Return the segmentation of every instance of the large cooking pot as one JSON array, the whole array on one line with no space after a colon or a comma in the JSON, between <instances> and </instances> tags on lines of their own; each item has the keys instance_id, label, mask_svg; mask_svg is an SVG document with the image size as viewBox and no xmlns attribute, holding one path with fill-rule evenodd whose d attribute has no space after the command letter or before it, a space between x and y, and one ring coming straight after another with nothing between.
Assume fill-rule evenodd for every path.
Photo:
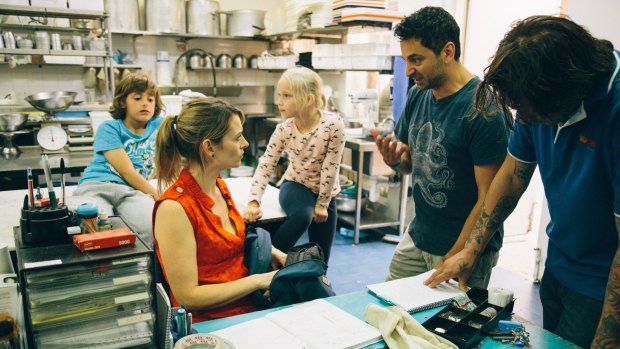
<instances>
[{"instance_id":1,"label":"large cooking pot","mask_svg":"<svg viewBox=\"0 0 620 349\"><path fill-rule=\"evenodd\" d=\"M139 22L139 11L138 0L105 0L105 9L108 13L109 26L110 30L119 32L126 31L137 31L140 29Z\"/></svg>"},{"instance_id":2,"label":"large cooking pot","mask_svg":"<svg viewBox=\"0 0 620 349\"><path fill-rule=\"evenodd\" d=\"M214 0L187 0L187 32L193 34L208 35L217 36L221 35L220 24L219 2Z\"/></svg>"},{"instance_id":3,"label":"large cooking pot","mask_svg":"<svg viewBox=\"0 0 620 349\"><path fill-rule=\"evenodd\" d=\"M186 33L186 15L185 0L146 0L146 23L147 31L170 33Z\"/></svg>"},{"instance_id":4,"label":"large cooking pot","mask_svg":"<svg viewBox=\"0 0 620 349\"><path fill-rule=\"evenodd\" d=\"M265 29L264 20L266 11L254 10L235 10L226 14L230 16L227 19L227 32L229 36L234 36L249 37L260 34Z\"/></svg>"}]
</instances>

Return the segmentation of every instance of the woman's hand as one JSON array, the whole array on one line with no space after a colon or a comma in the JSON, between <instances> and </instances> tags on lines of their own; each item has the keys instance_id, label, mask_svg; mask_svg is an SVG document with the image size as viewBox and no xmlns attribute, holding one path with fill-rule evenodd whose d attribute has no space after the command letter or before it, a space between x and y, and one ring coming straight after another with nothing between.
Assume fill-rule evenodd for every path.
<instances>
[{"instance_id":1,"label":"woman's hand","mask_svg":"<svg viewBox=\"0 0 620 349\"><path fill-rule=\"evenodd\" d=\"M284 267L286 261L287 255L278 249L272 246L272 250L271 267L274 270L280 269L280 268Z\"/></svg>"},{"instance_id":2,"label":"woman's hand","mask_svg":"<svg viewBox=\"0 0 620 349\"><path fill-rule=\"evenodd\" d=\"M243 218L245 222L252 223L256 222L256 221L262 217L262 212L259 205L257 201L253 201L249 202L245 210L243 210L242 215Z\"/></svg>"},{"instance_id":3,"label":"woman's hand","mask_svg":"<svg viewBox=\"0 0 620 349\"><path fill-rule=\"evenodd\" d=\"M319 223L323 223L327 221L328 216L328 212L326 208L315 207L313 218L314 222Z\"/></svg>"},{"instance_id":4,"label":"woman's hand","mask_svg":"<svg viewBox=\"0 0 620 349\"><path fill-rule=\"evenodd\" d=\"M257 285L259 289L269 289L271 282L277 271L278 270L276 270L269 272L260 274L256 274L252 275L256 278Z\"/></svg>"}]
</instances>

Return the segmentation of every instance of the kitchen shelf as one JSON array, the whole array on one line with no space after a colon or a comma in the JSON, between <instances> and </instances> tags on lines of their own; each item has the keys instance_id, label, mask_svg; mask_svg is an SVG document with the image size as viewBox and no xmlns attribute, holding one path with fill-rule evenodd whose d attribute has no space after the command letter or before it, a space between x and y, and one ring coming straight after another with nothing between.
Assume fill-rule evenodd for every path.
<instances>
[{"instance_id":1,"label":"kitchen shelf","mask_svg":"<svg viewBox=\"0 0 620 349\"><path fill-rule=\"evenodd\" d=\"M0 54L17 55L37 55L85 57L101 57L103 61L105 89L101 91L104 96L105 100L110 100L114 92L114 75L112 63L112 38L110 32L106 30L109 14L103 11L79 10L67 8L55 8L24 6L10 5L3 5L0 9L0 15L24 16L29 17L46 17L87 20L97 20L105 35L106 49L93 51L89 50L60 50L38 49L22 49L18 48L12 49L0 49ZM35 32L39 30L72 32L70 31L85 32L86 30L82 28L66 28L50 27L34 25L20 25L15 26L18 28ZM12 25L2 25L2 27L9 27ZM80 64L68 64L71 65L83 65L81 61ZM62 65L69 63L59 62Z\"/></svg>"},{"instance_id":2,"label":"kitchen shelf","mask_svg":"<svg viewBox=\"0 0 620 349\"><path fill-rule=\"evenodd\" d=\"M269 41L269 37L259 36L248 37L230 36L220 36L206 35L186 33L168 33L162 32L140 31L126 31L120 32L112 31L112 35L135 36L151 36L174 37L184 39L208 39L227 40L250 41Z\"/></svg>"},{"instance_id":3,"label":"kitchen shelf","mask_svg":"<svg viewBox=\"0 0 620 349\"><path fill-rule=\"evenodd\" d=\"M107 55L105 51L75 50L57 50L35 49L24 49L20 48L14 49L0 49L0 54L27 55L43 55L66 56L79 56L102 57L106 57Z\"/></svg>"},{"instance_id":4,"label":"kitchen shelf","mask_svg":"<svg viewBox=\"0 0 620 349\"><path fill-rule=\"evenodd\" d=\"M354 21L356 22L351 22L346 25L341 24L328 26L319 28L310 28L288 32L276 33L267 36L273 40L286 40L302 38L318 39L322 38L333 39L341 39L353 28L358 27L363 28L367 27L372 28L385 28L389 29L391 27L391 23L386 23L363 21Z\"/></svg>"},{"instance_id":5,"label":"kitchen shelf","mask_svg":"<svg viewBox=\"0 0 620 349\"><path fill-rule=\"evenodd\" d=\"M26 6L8 5L2 5L1 13L7 15L11 15L35 17L52 17L59 18L82 19L100 19L105 18L108 16L105 12L97 11L78 10L66 8L50 8Z\"/></svg>"},{"instance_id":6,"label":"kitchen shelf","mask_svg":"<svg viewBox=\"0 0 620 349\"><path fill-rule=\"evenodd\" d=\"M372 211L367 209L362 211L359 227L359 229L374 229L399 225L401 223L397 220L392 220L388 217L376 211ZM339 211L338 216L339 221L353 227L355 226L355 213L347 213Z\"/></svg>"},{"instance_id":7,"label":"kitchen shelf","mask_svg":"<svg viewBox=\"0 0 620 349\"><path fill-rule=\"evenodd\" d=\"M124 69L142 69L142 65L136 64L115 64L115 62L112 66L113 68ZM102 68L105 66L102 64L84 64L81 66L89 68L91 67L96 68Z\"/></svg>"},{"instance_id":8,"label":"kitchen shelf","mask_svg":"<svg viewBox=\"0 0 620 349\"><path fill-rule=\"evenodd\" d=\"M94 29L88 28L84 28L62 27L41 25L19 24L0 24L0 28L16 30L21 31L21 30L34 31L38 30L52 32L80 32L87 33Z\"/></svg>"},{"instance_id":9,"label":"kitchen shelf","mask_svg":"<svg viewBox=\"0 0 620 349\"><path fill-rule=\"evenodd\" d=\"M401 179L399 213L397 220L390 218L378 211L364 210L362 204L363 177L365 171L364 162L374 154L378 154L377 147L374 141L356 138L346 138L345 147L351 150L353 159L357 158L357 164L354 159L352 168L357 174L355 182L357 183L356 200L356 207L353 213L338 213L338 221L344 223L353 227L354 235L354 244L359 244L360 229L375 229L393 226L397 226L399 234L403 233L405 226L405 218L407 194L408 178L405 174Z\"/></svg>"}]
</instances>

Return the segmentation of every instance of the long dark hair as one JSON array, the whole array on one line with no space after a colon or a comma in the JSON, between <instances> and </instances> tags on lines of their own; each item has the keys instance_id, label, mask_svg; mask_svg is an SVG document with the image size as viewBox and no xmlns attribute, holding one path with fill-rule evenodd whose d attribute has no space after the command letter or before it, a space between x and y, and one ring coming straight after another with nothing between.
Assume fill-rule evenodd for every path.
<instances>
[{"instance_id":1,"label":"long dark hair","mask_svg":"<svg viewBox=\"0 0 620 349\"><path fill-rule=\"evenodd\" d=\"M419 39L422 45L431 50L438 56L441 51L448 42L453 42L455 46L455 50L454 59L458 61L460 56L460 30L454 18L447 11L440 7L432 7L428 6L423 8L404 18L394 29L394 34L402 41L414 38Z\"/></svg>"},{"instance_id":2,"label":"long dark hair","mask_svg":"<svg viewBox=\"0 0 620 349\"><path fill-rule=\"evenodd\" d=\"M178 116L166 117L160 126L156 140L156 166L158 182L158 189L162 191L176 180L184 163L198 163L203 169L207 162L201 145L205 139L209 139L215 144L219 144L228 131L230 118L238 116L243 124L245 118L242 111L224 100L208 97L193 100L184 106Z\"/></svg>"},{"instance_id":3,"label":"long dark hair","mask_svg":"<svg viewBox=\"0 0 620 349\"><path fill-rule=\"evenodd\" d=\"M594 83L613 69L613 46L609 41L595 38L583 27L566 18L550 16L531 16L513 25L512 29L502 39L490 65L485 70L484 79L477 90L476 99L476 108L482 113L495 101L508 116L511 108L519 110L518 104L525 102L536 112L541 115L548 115L554 113L572 111L566 108L576 108L589 93Z\"/></svg>"}]
</instances>

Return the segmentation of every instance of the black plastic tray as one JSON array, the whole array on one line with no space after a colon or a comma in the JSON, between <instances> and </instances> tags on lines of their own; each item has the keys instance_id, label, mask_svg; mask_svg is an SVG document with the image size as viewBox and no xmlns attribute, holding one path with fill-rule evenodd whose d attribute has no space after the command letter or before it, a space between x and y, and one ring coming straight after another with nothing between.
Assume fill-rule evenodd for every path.
<instances>
[{"instance_id":1,"label":"black plastic tray","mask_svg":"<svg viewBox=\"0 0 620 349\"><path fill-rule=\"evenodd\" d=\"M477 306L473 311L467 311L454 306L450 304L445 308L423 323L424 327L433 333L449 340L461 349L465 349L472 348L482 340L487 334L495 329L500 321L511 315L514 305L514 299L510 302L505 307L501 307L488 303L488 291L485 289L472 288L467 293L469 297ZM490 307L494 308L498 312L494 317L488 317L480 313Z\"/></svg>"}]
</instances>

